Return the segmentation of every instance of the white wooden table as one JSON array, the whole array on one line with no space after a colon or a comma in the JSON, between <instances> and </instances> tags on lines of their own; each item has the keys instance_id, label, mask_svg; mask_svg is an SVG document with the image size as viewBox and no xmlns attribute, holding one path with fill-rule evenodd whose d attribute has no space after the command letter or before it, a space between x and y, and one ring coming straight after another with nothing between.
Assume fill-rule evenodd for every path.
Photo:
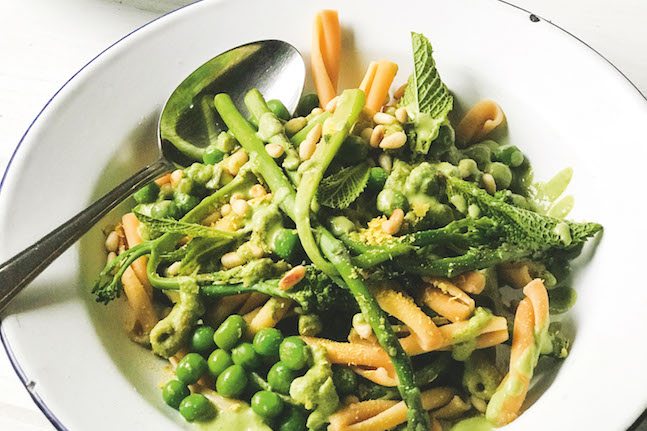
<instances>
[{"instance_id":1,"label":"white wooden table","mask_svg":"<svg viewBox=\"0 0 647 431\"><path fill-rule=\"evenodd\" d=\"M126 34L164 13L192 2L187 0L2 0L0 4L0 173L3 172L16 145L32 120L48 100L67 79L103 49ZM647 95L647 27L643 24L647 15L647 0L571 0L566 2L559 0L509 0L510 2L551 21L577 36L603 55L625 74L643 94ZM0 430L21 431L52 430L53 428L33 403L15 374L4 352L0 350ZM638 427L638 431L647 431L647 422Z\"/></svg>"}]
</instances>

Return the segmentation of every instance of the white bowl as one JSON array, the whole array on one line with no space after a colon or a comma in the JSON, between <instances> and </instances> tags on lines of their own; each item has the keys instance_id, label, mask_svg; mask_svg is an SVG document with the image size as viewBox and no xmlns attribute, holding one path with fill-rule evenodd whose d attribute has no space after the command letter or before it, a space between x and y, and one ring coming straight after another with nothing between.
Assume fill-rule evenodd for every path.
<instances>
[{"instance_id":1,"label":"white bowl","mask_svg":"<svg viewBox=\"0 0 647 431\"><path fill-rule=\"evenodd\" d=\"M508 429L580 429L625 430L647 406L647 378L645 334L647 327L647 287L637 270L642 267L647 234L641 223L644 213L644 162L647 158L643 137L647 116L647 102L615 68L576 39L543 20L536 21L526 12L501 2L476 0L409 2L406 6L384 1L331 1L324 6L339 9L343 30L344 57L340 88L356 86L369 60L387 58L400 64L399 82L404 82L411 69L409 30L421 31L431 39L441 76L456 95L458 111L485 97L498 101L508 115L509 139L530 156L539 178L547 179L566 165L576 168L570 191L577 197L574 215L604 224L603 238L575 279L580 299L571 313L577 334L572 349L551 383L535 390L530 402L547 386L544 394ZM0 197L0 261L7 259L77 212L152 158L157 117L163 102L179 82L204 61L229 48L253 40L275 38L291 42L308 57L312 16L324 4L291 0L258 2L240 1L197 3L154 21L107 49L81 70L54 96L24 135L4 177ZM158 387L163 362L127 340L113 307L97 306L88 290L104 261L101 226L97 226L83 241L66 253L25 290L2 316L2 339L17 370L36 402L58 428L76 430L152 429L191 428L173 411L163 405ZM100 225L117 220L118 209Z\"/></svg>"}]
</instances>

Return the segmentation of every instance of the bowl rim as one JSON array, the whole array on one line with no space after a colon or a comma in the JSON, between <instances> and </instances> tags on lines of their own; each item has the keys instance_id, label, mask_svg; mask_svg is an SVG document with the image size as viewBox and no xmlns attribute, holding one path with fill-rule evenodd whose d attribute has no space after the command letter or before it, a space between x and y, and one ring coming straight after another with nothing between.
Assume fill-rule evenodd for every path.
<instances>
[{"instance_id":1,"label":"bowl rim","mask_svg":"<svg viewBox=\"0 0 647 431\"><path fill-rule=\"evenodd\" d=\"M2 187L9 173L10 168L23 142L40 117L50 104L58 95L69 84L84 70L107 52L131 37L132 35L145 29L157 21L195 5L202 4L204 0L197 0L166 13L146 23L126 34L102 50L79 69L63 83L57 91L51 96L31 122L23 134L11 155L0 180L0 194L2 191ZM16 358L5 334L0 315L0 341L17 376L36 405L57 431L67 431L68 429L56 416L43 400L33 389L31 381L24 371ZM506 5L520 12L529 14L529 19L533 22L543 21L549 24L553 29L561 31L567 37L571 37L596 55L610 66L623 78L625 82L630 84L647 104L647 95L642 93L634 82L630 79L613 63L601 53L577 36L546 18L505 0L489 0ZM626 431L636 430L642 421L647 420L647 405L643 411Z\"/></svg>"}]
</instances>

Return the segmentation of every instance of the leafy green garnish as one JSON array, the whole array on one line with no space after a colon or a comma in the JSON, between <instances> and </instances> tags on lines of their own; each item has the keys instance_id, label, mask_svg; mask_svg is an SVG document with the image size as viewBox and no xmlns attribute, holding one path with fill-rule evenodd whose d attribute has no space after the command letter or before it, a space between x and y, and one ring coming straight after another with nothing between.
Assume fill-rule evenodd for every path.
<instances>
[{"instance_id":1,"label":"leafy green garnish","mask_svg":"<svg viewBox=\"0 0 647 431\"><path fill-rule=\"evenodd\" d=\"M189 223L168 218L158 218L149 216L135 211L138 220L147 225L151 231L162 233L176 233L184 235L190 235L196 237L201 237L227 240L228 239L234 239L239 236L238 234L224 231L201 225L193 223Z\"/></svg>"},{"instance_id":2,"label":"leafy green garnish","mask_svg":"<svg viewBox=\"0 0 647 431\"><path fill-rule=\"evenodd\" d=\"M449 199L454 202L456 198L463 199L467 205L476 205L482 216L487 216L497 223L502 231L506 242L517 245L529 250L540 251L551 249L569 249L581 245L602 229L602 225L595 223L577 223L539 214L507 203L488 194L485 190L481 189L474 184L454 177L446 177L447 188L446 192Z\"/></svg>"},{"instance_id":3,"label":"leafy green garnish","mask_svg":"<svg viewBox=\"0 0 647 431\"><path fill-rule=\"evenodd\" d=\"M409 116L413 121L416 137L412 142L412 151L421 154L428 154L433 139L437 139L441 125L448 123L447 116L453 106L453 98L439 76L435 62L432 56L433 50L427 38L421 34L413 32L411 33L414 63L414 71L410 78L400 105L406 108Z\"/></svg>"},{"instance_id":4,"label":"leafy green garnish","mask_svg":"<svg viewBox=\"0 0 647 431\"><path fill-rule=\"evenodd\" d=\"M366 186L370 175L370 167L368 163L363 163L342 169L338 172L323 179L320 184L318 191L317 198L319 203L328 207L339 209L347 208L362 193Z\"/></svg>"}]
</instances>

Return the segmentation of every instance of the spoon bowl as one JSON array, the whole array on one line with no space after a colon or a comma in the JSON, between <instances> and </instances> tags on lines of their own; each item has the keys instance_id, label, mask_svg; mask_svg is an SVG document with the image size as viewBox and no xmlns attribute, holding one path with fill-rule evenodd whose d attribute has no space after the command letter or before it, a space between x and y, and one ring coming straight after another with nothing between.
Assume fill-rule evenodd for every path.
<instances>
[{"instance_id":1,"label":"spoon bowl","mask_svg":"<svg viewBox=\"0 0 647 431\"><path fill-rule=\"evenodd\" d=\"M290 44L277 40L264 40L239 46L217 56L205 63L185 79L170 96L162 111L158 125L158 138L159 160L143 168L85 209L35 243L0 266L0 312L27 285L112 209L143 186L163 174L196 161L201 163L204 150L223 129L223 125L213 105L213 96L226 91L239 106L248 90L256 88L268 98L280 98L290 112L295 109L305 81L305 65L298 51Z\"/></svg>"}]
</instances>

